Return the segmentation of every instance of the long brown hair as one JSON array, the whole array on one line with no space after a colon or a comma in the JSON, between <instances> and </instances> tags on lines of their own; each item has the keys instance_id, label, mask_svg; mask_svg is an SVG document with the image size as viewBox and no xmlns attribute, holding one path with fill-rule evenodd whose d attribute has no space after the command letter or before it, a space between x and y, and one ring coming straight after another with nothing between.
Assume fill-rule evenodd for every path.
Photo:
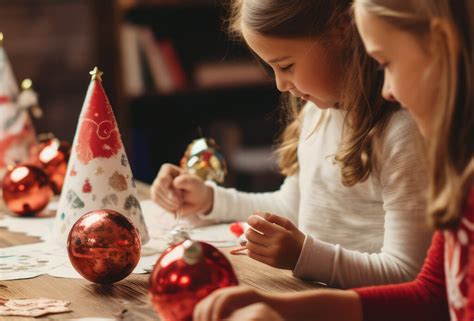
<instances>
[{"instance_id":1,"label":"long brown hair","mask_svg":"<svg viewBox=\"0 0 474 321\"><path fill-rule=\"evenodd\" d=\"M343 141L335 159L341 163L342 182L346 185L351 186L368 178L374 167L373 159L375 140L381 138L393 112L397 109L395 104L383 100L379 94L383 84L383 75L377 71L377 64L366 54L354 24L351 18L351 0L328 1L324 0L234 0L231 13L230 26L230 32L237 36L241 36L241 25L243 24L248 28L265 36L271 36L285 38L298 38L302 37L323 38L338 24L342 21L348 25L344 44L347 48L347 54L343 61L346 72L344 76L338 107L347 111L344 127ZM286 126L279 138L279 147L277 151L280 169L283 175L293 175L298 169L297 150L301 121L300 116L302 104L290 98L284 110L287 116Z\"/></svg>"},{"instance_id":2,"label":"long brown hair","mask_svg":"<svg viewBox=\"0 0 474 321\"><path fill-rule=\"evenodd\" d=\"M441 72L437 102L433 109L435 114L433 133L429 139L430 157L430 186L428 192L428 212L434 226L440 228L451 228L458 225L466 197L474 182L474 52L473 48L474 40L474 0L439 0L435 1L419 0L356 0L355 5L385 20L398 28L412 33L422 41L430 38L436 46L436 51L440 53L438 62ZM439 35L432 27L432 23L436 17L450 23L456 31L460 52L453 52L446 40Z\"/></svg>"}]
</instances>

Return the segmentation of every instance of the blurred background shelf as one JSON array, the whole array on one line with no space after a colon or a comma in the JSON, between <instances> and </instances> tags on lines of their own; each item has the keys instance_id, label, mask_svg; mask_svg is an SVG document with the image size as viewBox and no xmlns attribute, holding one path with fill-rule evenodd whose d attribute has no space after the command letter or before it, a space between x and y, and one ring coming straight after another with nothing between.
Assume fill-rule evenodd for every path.
<instances>
[{"instance_id":1,"label":"blurred background shelf","mask_svg":"<svg viewBox=\"0 0 474 321\"><path fill-rule=\"evenodd\" d=\"M271 147L279 129L278 116L279 94L270 78L243 44L229 38L223 23L227 16L227 0L150 0L146 1L128 0L18 0L14 1L0 1L0 31L5 33L5 46L19 81L25 77L32 78L46 116L35 124L39 132L51 131L61 138L72 140L89 79L88 71L97 65L104 71L103 83L116 114L134 173L137 178L146 182L152 182L162 162L178 163L188 143L199 137L198 126L205 136L212 136L223 149L229 164L230 175L224 184L251 191L261 191L277 187L282 179L276 172Z\"/></svg>"},{"instance_id":2,"label":"blurred background shelf","mask_svg":"<svg viewBox=\"0 0 474 321\"><path fill-rule=\"evenodd\" d=\"M133 99L129 101L131 130L133 139L132 144L134 151L131 161L136 169L134 173L139 178L146 177L149 173L158 170L157 165L166 162L178 163L188 143L199 136L199 127L204 135L214 137L216 141L221 147L228 160L230 169L226 184L245 188L251 185L261 190L275 187L280 180L275 173L275 168L270 147L277 129L277 113L274 106L278 104L279 97L271 86L249 86L220 89L190 91L186 93L163 95L148 95ZM259 166L252 170L247 170L248 166L242 165L240 154L258 150L267 152L260 155ZM263 162L269 166L262 166Z\"/></svg>"}]
</instances>

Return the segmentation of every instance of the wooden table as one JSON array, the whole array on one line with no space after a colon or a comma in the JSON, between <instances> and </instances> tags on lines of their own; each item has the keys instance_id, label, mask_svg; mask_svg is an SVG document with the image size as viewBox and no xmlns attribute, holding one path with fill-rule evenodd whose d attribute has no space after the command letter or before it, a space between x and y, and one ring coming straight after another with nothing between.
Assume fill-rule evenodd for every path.
<instances>
[{"instance_id":1,"label":"wooden table","mask_svg":"<svg viewBox=\"0 0 474 321\"><path fill-rule=\"evenodd\" d=\"M151 306L147 292L149 275L132 274L125 279L112 285L107 286L95 284L82 279L55 278L47 275L42 275L36 278L8 281L0 281L0 298L33 298L42 297L66 300L71 302L70 308L72 312L68 313L48 315L38 319L54 320L63 319L89 318L93 317L123 320L159 320ZM234 267L241 284L250 286L268 292L274 292L295 291L316 288L317 284L304 282L293 277L290 271L281 270L273 268L251 259L244 255L230 255L230 249L223 247L222 252L226 254ZM39 239L16 233L0 228L0 247L6 247L16 245L38 242ZM148 187L144 184L137 184L140 198L146 199L148 195ZM0 320L32 320L32 318L14 317L0 317Z\"/></svg>"}]
</instances>

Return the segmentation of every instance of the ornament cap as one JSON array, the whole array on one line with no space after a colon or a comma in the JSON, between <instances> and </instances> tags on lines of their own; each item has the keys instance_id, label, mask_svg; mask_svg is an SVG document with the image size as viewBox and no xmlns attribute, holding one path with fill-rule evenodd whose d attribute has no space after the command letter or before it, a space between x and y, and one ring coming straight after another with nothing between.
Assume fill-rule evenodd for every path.
<instances>
[{"instance_id":1,"label":"ornament cap","mask_svg":"<svg viewBox=\"0 0 474 321\"><path fill-rule=\"evenodd\" d=\"M99 70L97 66L95 66L93 70L88 73L93 77L91 77L91 81L96 80L102 81L102 78L103 72Z\"/></svg>"},{"instance_id":2,"label":"ornament cap","mask_svg":"<svg viewBox=\"0 0 474 321\"><path fill-rule=\"evenodd\" d=\"M187 264L192 265L196 264L201 261L202 255L203 250L201 245L197 242L188 239L182 243L184 250L183 259Z\"/></svg>"}]
</instances>

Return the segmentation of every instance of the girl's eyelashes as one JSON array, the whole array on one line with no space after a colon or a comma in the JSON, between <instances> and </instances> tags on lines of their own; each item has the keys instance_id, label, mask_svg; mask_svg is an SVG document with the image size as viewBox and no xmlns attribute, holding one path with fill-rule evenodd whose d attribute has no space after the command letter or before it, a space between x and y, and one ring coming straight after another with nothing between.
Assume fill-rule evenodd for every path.
<instances>
[{"instance_id":1,"label":"girl's eyelashes","mask_svg":"<svg viewBox=\"0 0 474 321\"><path fill-rule=\"evenodd\" d=\"M280 70L283 71L287 71L291 70L294 65L295 64L288 64L290 65L283 66L279 66Z\"/></svg>"}]
</instances>

